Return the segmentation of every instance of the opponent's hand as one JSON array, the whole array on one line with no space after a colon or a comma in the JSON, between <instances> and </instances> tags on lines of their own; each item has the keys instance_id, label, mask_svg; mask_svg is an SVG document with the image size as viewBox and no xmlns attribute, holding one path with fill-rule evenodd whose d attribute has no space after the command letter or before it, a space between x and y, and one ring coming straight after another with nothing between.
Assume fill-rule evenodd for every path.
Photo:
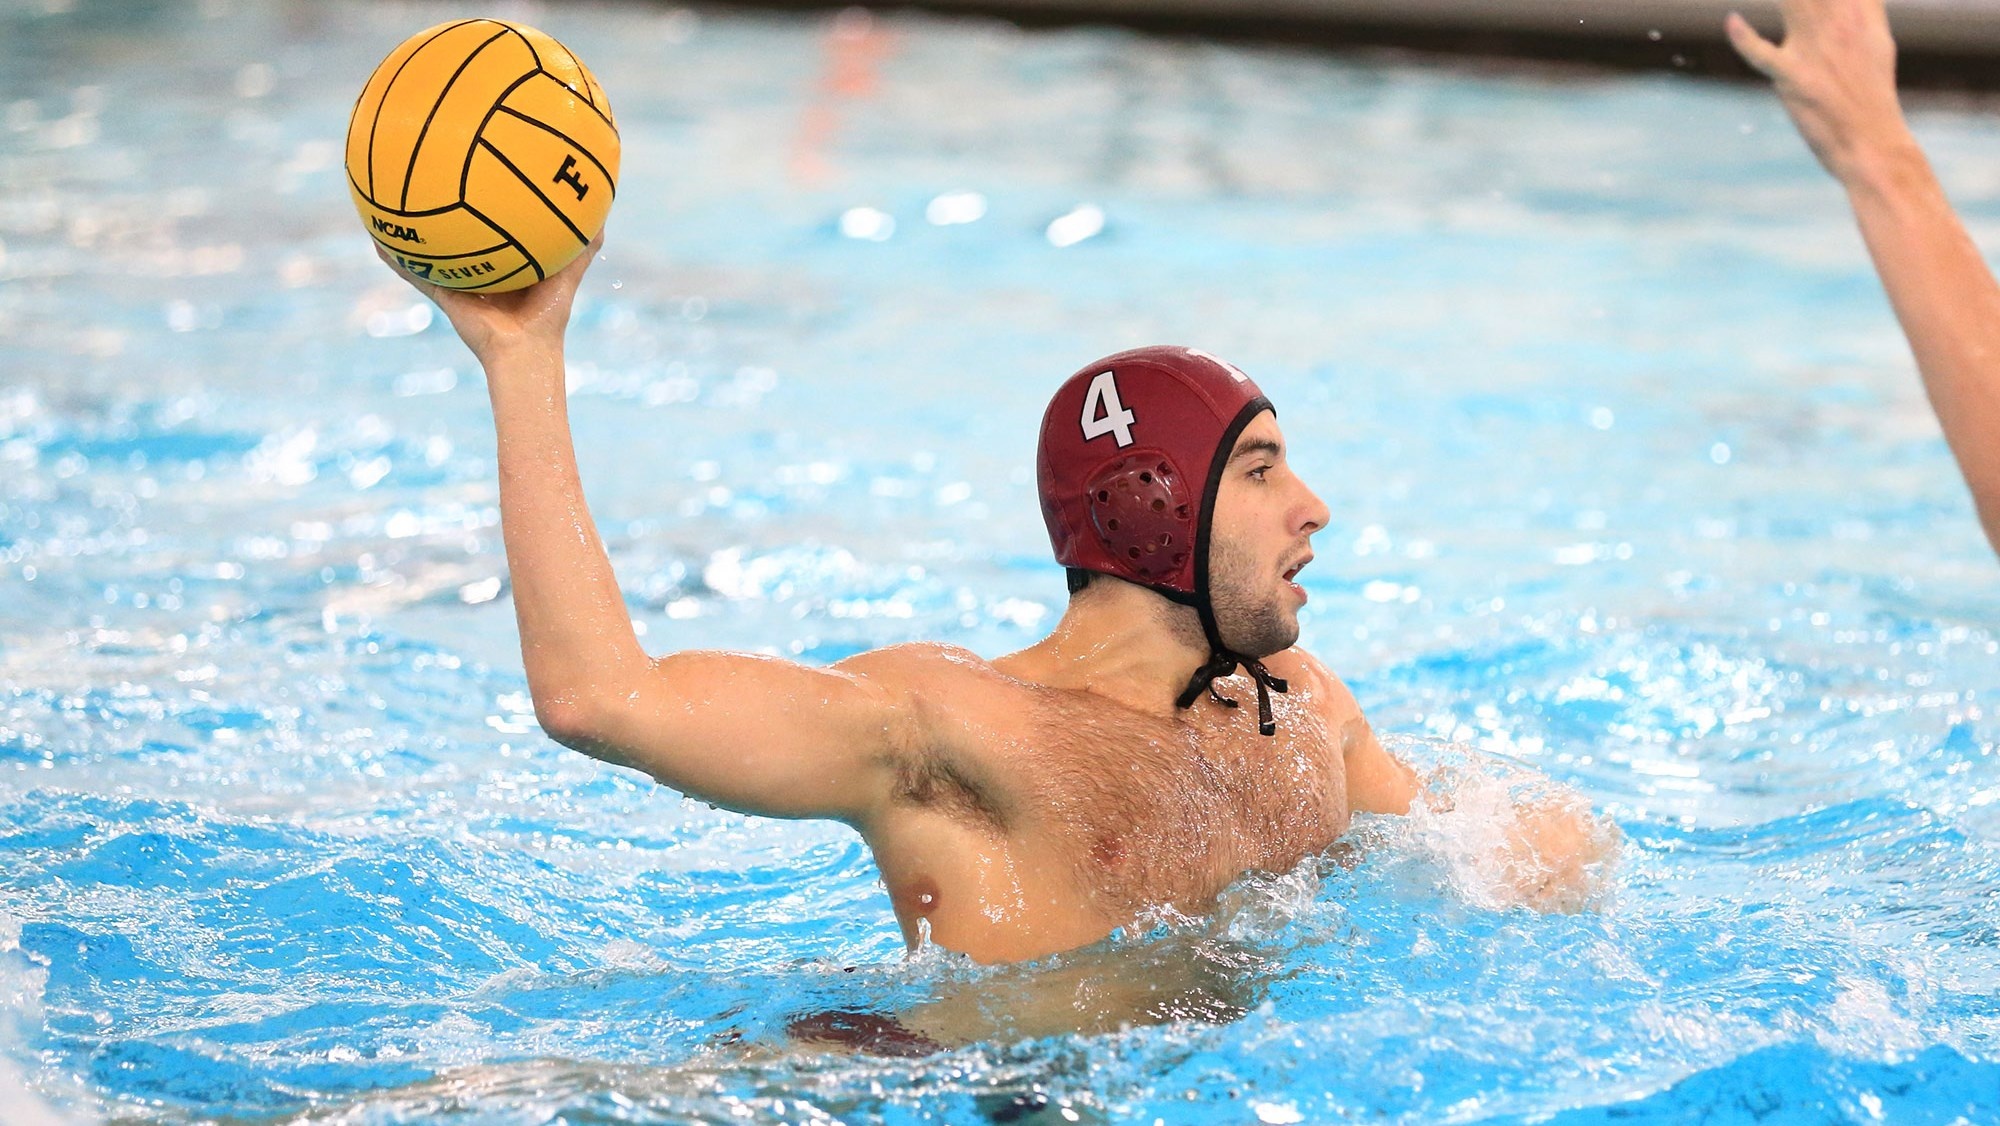
<instances>
[{"instance_id":1,"label":"opponent's hand","mask_svg":"<svg viewBox=\"0 0 2000 1126\"><path fill-rule=\"evenodd\" d=\"M389 253L377 245L377 253L392 270L437 305L469 348L483 364L492 354L522 345L560 348L579 284L604 242L601 232L570 265L542 281L519 290L490 294L465 293L418 279L396 265Z\"/></svg>"},{"instance_id":2,"label":"opponent's hand","mask_svg":"<svg viewBox=\"0 0 2000 1126\"><path fill-rule=\"evenodd\" d=\"M1739 13L1731 12L1724 27L1732 44L1749 65L1771 79L1797 129L1825 168L1840 178L1871 148L1900 141L1907 134L1895 88L1895 49L1883 0L1780 0L1784 34L1780 45L1763 38Z\"/></svg>"}]
</instances>

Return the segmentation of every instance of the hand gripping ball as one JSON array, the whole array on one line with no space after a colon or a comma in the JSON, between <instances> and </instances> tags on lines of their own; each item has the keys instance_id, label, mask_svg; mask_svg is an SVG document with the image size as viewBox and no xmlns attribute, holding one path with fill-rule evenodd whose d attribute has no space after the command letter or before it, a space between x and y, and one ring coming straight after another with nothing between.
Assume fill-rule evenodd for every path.
<instances>
[{"instance_id":1,"label":"hand gripping ball","mask_svg":"<svg viewBox=\"0 0 2000 1126\"><path fill-rule=\"evenodd\" d=\"M572 262L602 227L614 195L620 152L618 133L604 92L584 65L557 41L531 27L490 19L467 19L435 26L404 41L375 69L356 103L349 125L345 161L353 200L371 236L411 275L445 287L478 292L507 291L531 285Z\"/></svg>"}]
</instances>

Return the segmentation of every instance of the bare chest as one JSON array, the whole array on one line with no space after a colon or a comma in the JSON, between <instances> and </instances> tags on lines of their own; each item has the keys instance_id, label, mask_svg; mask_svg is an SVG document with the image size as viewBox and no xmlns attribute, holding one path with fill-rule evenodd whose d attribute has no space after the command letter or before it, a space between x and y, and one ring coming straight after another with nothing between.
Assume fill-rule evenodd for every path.
<instances>
[{"instance_id":1,"label":"bare chest","mask_svg":"<svg viewBox=\"0 0 2000 1126\"><path fill-rule=\"evenodd\" d=\"M1037 868L1076 897L1109 914L1125 915L1151 905L1169 904L1191 911L1204 910L1223 887L1247 870L1287 870L1343 833L1349 820L1338 732L1328 730L1319 710L1303 692L1274 701L1280 713L1277 736L1260 736L1248 708L1229 710L1205 701L1189 712L1166 719L1106 708L1071 693L1038 693L1001 732L979 815L1017 845L1043 859Z\"/></svg>"}]
</instances>

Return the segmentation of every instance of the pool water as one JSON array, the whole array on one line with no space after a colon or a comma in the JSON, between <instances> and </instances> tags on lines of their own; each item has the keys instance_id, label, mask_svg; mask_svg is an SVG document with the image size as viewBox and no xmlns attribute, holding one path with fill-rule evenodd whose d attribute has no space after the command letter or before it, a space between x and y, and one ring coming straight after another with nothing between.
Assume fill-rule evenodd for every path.
<instances>
[{"instance_id":1,"label":"pool water","mask_svg":"<svg viewBox=\"0 0 2000 1126\"><path fill-rule=\"evenodd\" d=\"M1547 917L1495 904L1475 819L1362 820L1358 856L1242 881L1211 920L1167 919L1040 965L983 971L932 949L906 958L867 852L847 829L724 814L552 745L533 725L502 562L490 421L480 375L444 324L375 261L341 188L340 141L360 81L409 32L475 9L464 4L0 2L0 1106L19 1121L726 1122L1980 1122L2000 1120L2000 680L2000 582L1842 202L1761 88L1159 40L1104 29L1026 33L980 20L691 11L655 5L485 6L568 41L610 91L625 137L621 194L571 332L572 410L588 492L646 645L754 648L823 663L876 645L932 637L996 656L1040 637L1063 601L1031 492L1032 435L1050 388L1087 358L1148 341L1193 343L1244 365L1278 403L1296 467L1330 501L1302 641L1344 676L1389 742L1419 760L1499 752L1581 790L1624 831L1624 859L1595 912ZM1988 105L1919 104L1916 126L1983 245L2000 249L2000 123ZM796 1044L786 1027L811 1013L890 1014L952 1011L972 1041L929 1056ZM1116 998L1150 984L1173 1000L1122 1028Z\"/></svg>"}]
</instances>

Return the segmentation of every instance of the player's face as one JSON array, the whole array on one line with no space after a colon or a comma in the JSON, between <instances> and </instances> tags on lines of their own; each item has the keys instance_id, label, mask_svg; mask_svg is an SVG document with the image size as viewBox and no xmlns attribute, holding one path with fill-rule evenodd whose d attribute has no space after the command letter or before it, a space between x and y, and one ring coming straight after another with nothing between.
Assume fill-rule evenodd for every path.
<instances>
[{"instance_id":1,"label":"player's face","mask_svg":"<svg viewBox=\"0 0 2000 1126\"><path fill-rule=\"evenodd\" d=\"M1260 658L1282 651L1297 642L1298 612L1308 598L1294 578L1312 557L1309 538L1331 518L1325 504L1290 470L1274 413L1261 413L1240 435L1219 481L1210 533L1210 591L1218 629L1225 645L1246 656Z\"/></svg>"}]
</instances>

